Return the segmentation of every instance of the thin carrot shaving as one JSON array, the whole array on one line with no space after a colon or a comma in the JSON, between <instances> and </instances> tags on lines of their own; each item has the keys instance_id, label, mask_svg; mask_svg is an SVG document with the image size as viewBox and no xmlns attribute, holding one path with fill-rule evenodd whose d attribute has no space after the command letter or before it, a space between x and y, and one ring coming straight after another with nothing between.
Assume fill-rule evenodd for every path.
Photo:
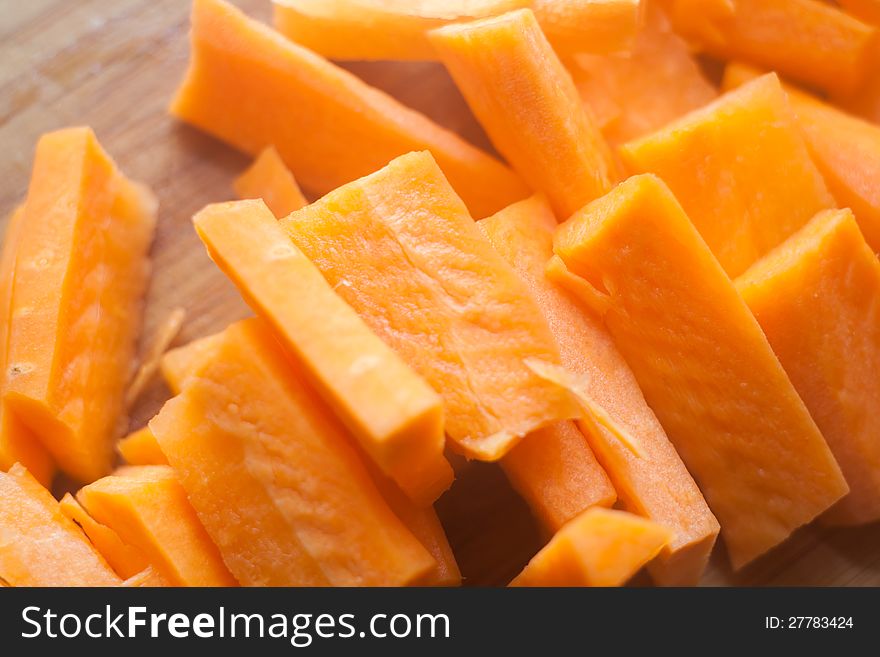
<instances>
[{"instance_id":1,"label":"thin carrot shaving","mask_svg":"<svg viewBox=\"0 0 880 657\"><path fill-rule=\"evenodd\" d=\"M149 348L146 352L127 392L126 399L126 405L130 408L137 400L159 371L162 357L169 348L181 330L186 314L183 308L179 307L172 310L166 318L160 325Z\"/></svg>"}]
</instances>

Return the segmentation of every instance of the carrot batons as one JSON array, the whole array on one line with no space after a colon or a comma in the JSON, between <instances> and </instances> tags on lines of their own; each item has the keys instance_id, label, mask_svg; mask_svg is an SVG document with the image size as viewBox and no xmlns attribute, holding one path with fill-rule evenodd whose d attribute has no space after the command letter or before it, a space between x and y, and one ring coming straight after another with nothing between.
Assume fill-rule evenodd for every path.
<instances>
[{"instance_id":1,"label":"carrot batons","mask_svg":"<svg viewBox=\"0 0 880 657\"><path fill-rule=\"evenodd\" d=\"M117 450L129 465L167 465L167 461L149 427L143 427L120 440L117 445Z\"/></svg>"},{"instance_id":2,"label":"carrot batons","mask_svg":"<svg viewBox=\"0 0 880 657\"><path fill-rule=\"evenodd\" d=\"M12 586L118 586L121 581L95 549L77 525L62 513L58 502L20 464L14 464L7 473L0 473L0 579Z\"/></svg>"},{"instance_id":3,"label":"carrot batons","mask_svg":"<svg viewBox=\"0 0 880 657\"><path fill-rule=\"evenodd\" d=\"M219 552L198 519L173 471L168 466L130 466L80 489L76 499L94 519L115 531L123 542L137 548L169 583L176 586L235 586L236 582L225 566Z\"/></svg>"},{"instance_id":4,"label":"carrot batons","mask_svg":"<svg viewBox=\"0 0 880 657\"><path fill-rule=\"evenodd\" d=\"M600 55L580 55L574 58L570 68L581 97L596 115L605 118L601 122L603 134L609 143L617 145L657 130L673 120L712 101L717 95L716 90L705 77L685 42L671 30L665 15L649 2L645 25L638 29L631 52Z\"/></svg>"},{"instance_id":5,"label":"carrot batons","mask_svg":"<svg viewBox=\"0 0 880 657\"><path fill-rule=\"evenodd\" d=\"M189 377L181 395L168 402L150 426L210 535L214 538L231 570L243 585L397 585L411 583L428 573L435 561L388 507L334 415L304 380L288 366L285 355L262 320L250 320L232 325L224 332L214 356Z\"/></svg>"},{"instance_id":6,"label":"carrot batons","mask_svg":"<svg viewBox=\"0 0 880 657\"><path fill-rule=\"evenodd\" d=\"M775 74L769 74L725 95L704 108L695 111L655 133L623 146L620 155L632 171L656 173L668 184L710 248L731 277L739 275L757 259L801 227L818 211L834 206L834 200L810 157L783 90Z\"/></svg>"},{"instance_id":7,"label":"carrot batons","mask_svg":"<svg viewBox=\"0 0 880 657\"><path fill-rule=\"evenodd\" d=\"M485 215L529 194L523 182L500 162L344 70L255 21L222 0L194 0L192 20L192 58L188 72L172 104L171 113L252 155L273 144L297 180L308 190L320 195L381 167L391 159L412 150L430 149L474 214Z\"/></svg>"},{"instance_id":8,"label":"carrot batons","mask_svg":"<svg viewBox=\"0 0 880 657\"><path fill-rule=\"evenodd\" d=\"M521 495L544 528L554 532L582 511L593 506L612 507L616 500L616 492L607 475L593 453L584 435L572 421L564 421L538 430L528 435L503 458L500 463L513 488Z\"/></svg>"},{"instance_id":9,"label":"carrot batons","mask_svg":"<svg viewBox=\"0 0 880 657\"><path fill-rule=\"evenodd\" d=\"M570 270L608 296L602 311L604 320L654 410L719 520L733 566L738 569L785 539L792 531L823 512L847 492L847 485L828 447L749 310L667 187L657 177L645 175L632 178L567 221L555 235L555 249Z\"/></svg>"},{"instance_id":10,"label":"carrot batons","mask_svg":"<svg viewBox=\"0 0 880 657\"><path fill-rule=\"evenodd\" d=\"M588 202L608 191L616 174L610 151L593 117L583 104L571 78L542 32L531 10L524 9L487 19L440 28L429 35L441 58L495 146L533 188L546 194L561 220Z\"/></svg>"},{"instance_id":11,"label":"carrot batons","mask_svg":"<svg viewBox=\"0 0 880 657\"><path fill-rule=\"evenodd\" d=\"M648 520L626 512L595 508L587 510L561 529L509 585L517 587L613 587L623 585L647 563L651 561L673 537L667 528Z\"/></svg>"},{"instance_id":12,"label":"carrot batons","mask_svg":"<svg viewBox=\"0 0 880 657\"><path fill-rule=\"evenodd\" d=\"M880 177L880 126L861 120L794 88L785 87L812 158L838 203L852 209L866 240L876 252L880 252L880 187L875 183ZM726 67L723 84L727 88L734 88L760 75L760 71L732 62Z\"/></svg>"},{"instance_id":13,"label":"carrot batons","mask_svg":"<svg viewBox=\"0 0 880 657\"><path fill-rule=\"evenodd\" d=\"M253 309L273 327L274 332L294 361L293 367L300 367L378 466L420 505L431 504L452 483L453 471L444 456L443 408L440 396L389 347L385 344L333 290L308 258L295 246L260 200L211 205L199 212L192 221L215 263L231 278Z\"/></svg>"},{"instance_id":14,"label":"carrot batons","mask_svg":"<svg viewBox=\"0 0 880 657\"><path fill-rule=\"evenodd\" d=\"M422 0L415 2L408 0L310 0L274 0L274 24L277 30L294 41L330 59L343 60L435 60L436 54L426 35L429 30L451 23L488 17L530 5L533 0Z\"/></svg>"},{"instance_id":15,"label":"carrot batons","mask_svg":"<svg viewBox=\"0 0 880 657\"><path fill-rule=\"evenodd\" d=\"M832 6L813 0L672 0L670 14L675 30L710 53L724 59L740 59L769 68L806 84L832 92L847 93L854 91L863 81L871 65L871 53L878 31Z\"/></svg>"},{"instance_id":16,"label":"carrot batons","mask_svg":"<svg viewBox=\"0 0 880 657\"><path fill-rule=\"evenodd\" d=\"M413 583L426 586L431 585L454 586L460 583L461 575L444 530L432 506L418 506L400 490L398 486L384 475L368 457L363 461L368 468L375 484L391 509L436 560L436 565ZM212 360L217 358L217 353L226 338L226 333L222 332L192 342L167 353L163 361L163 372L169 387L178 395L194 375ZM156 450L161 451L157 442Z\"/></svg>"},{"instance_id":17,"label":"carrot batons","mask_svg":"<svg viewBox=\"0 0 880 657\"><path fill-rule=\"evenodd\" d=\"M155 225L156 202L146 189L127 180L103 151L89 128L73 128L43 135L38 145L16 258L4 399L7 408L38 435L63 470L78 480L90 481L109 471L113 456L113 438L124 409L125 389L132 372L148 268L147 254Z\"/></svg>"},{"instance_id":18,"label":"carrot batons","mask_svg":"<svg viewBox=\"0 0 880 657\"><path fill-rule=\"evenodd\" d=\"M293 175L286 167L276 149L271 145L262 150L250 167L235 180L234 189L240 199L253 199L262 198L276 217L280 218L307 205L307 201L299 187Z\"/></svg>"},{"instance_id":19,"label":"carrot batons","mask_svg":"<svg viewBox=\"0 0 880 657\"><path fill-rule=\"evenodd\" d=\"M530 359L558 365L560 356L544 319L519 278L484 237L428 152L404 155L374 174L340 188L280 222L292 239L318 267L332 286L393 349L428 381L443 398L447 433L455 447L470 457L497 461L526 434L549 424L581 415L577 403L565 389L540 377L524 362Z\"/></svg>"},{"instance_id":20,"label":"carrot batons","mask_svg":"<svg viewBox=\"0 0 880 657\"><path fill-rule=\"evenodd\" d=\"M850 492L823 517L833 524L862 524L880 519L880 392L874 382L880 366L880 262L863 238L849 209L820 213L798 233L762 259L736 281L737 288L753 312L785 370L827 440L850 486Z\"/></svg>"},{"instance_id":21,"label":"carrot batons","mask_svg":"<svg viewBox=\"0 0 880 657\"><path fill-rule=\"evenodd\" d=\"M533 0L532 8L543 31L555 49L561 56L584 52L595 53L609 53L628 50L632 44L643 18L644 5L642 0Z\"/></svg>"},{"instance_id":22,"label":"carrot batons","mask_svg":"<svg viewBox=\"0 0 880 657\"><path fill-rule=\"evenodd\" d=\"M42 484L48 487L51 483L55 468L50 455L37 437L22 422L6 409L6 403L0 398L0 471L7 471L16 463L20 463ZM7 349L11 311L14 271L17 251L25 210L24 205L20 205L9 217L0 258L0 372L7 372ZM5 391L5 375L0 375L0 396Z\"/></svg>"},{"instance_id":23,"label":"carrot batons","mask_svg":"<svg viewBox=\"0 0 880 657\"><path fill-rule=\"evenodd\" d=\"M95 548L121 578L130 578L148 568L149 564L146 558L140 550L124 543L115 531L93 519L79 503L68 492L59 503L62 513L79 526Z\"/></svg>"},{"instance_id":24,"label":"carrot batons","mask_svg":"<svg viewBox=\"0 0 880 657\"><path fill-rule=\"evenodd\" d=\"M651 574L660 585L689 585L698 583L719 529L702 495L645 400L632 373L599 318L579 304L545 276L545 264L552 255L552 236L557 224L550 206L539 196L515 204L478 223L492 243L523 279L547 320L559 346L564 367L586 380L589 395L605 409L611 418L637 439L643 455L637 456L609 434L582 427L587 440L616 488L621 506L669 528L675 536L651 565ZM527 483L543 494L539 501L532 503L533 509L541 502L547 515L566 522L589 505L588 491L594 490L589 478L591 454L573 438L557 437L555 443L540 443L539 431L513 449L501 463L521 493ZM530 452L532 467L512 461ZM555 474L551 466L564 467L563 474Z\"/></svg>"}]
</instances>

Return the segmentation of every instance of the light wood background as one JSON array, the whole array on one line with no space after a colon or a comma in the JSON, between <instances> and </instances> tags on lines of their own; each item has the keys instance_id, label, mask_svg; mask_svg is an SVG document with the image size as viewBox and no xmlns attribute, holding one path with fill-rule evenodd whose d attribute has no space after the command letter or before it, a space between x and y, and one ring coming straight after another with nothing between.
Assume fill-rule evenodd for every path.
<instances>
[{"instance_id":1,"label":"light wood background","mask_svg":"<svg viewBox=\"0 0 880 657\"><path fill-rule=\"evenodd\" d=\"M151 185L161 202L158 234L154 249L155 269L147 307L145 335L150 336L158 323L177 305L188 310L181 343L217 330L248 313L235 291L208 259L191 226L189 217L206 203L231 198L231 179L247 165L248 159L195 130L172 120L164 110L186 66L189 0L0 0L0 216L5 217L26 192L35 141L44 132L71 125L91 124L101 142L128 175ZM437 505L469 585L505 584L540 546L542 539L528 513L495 466L473 465ZM720 545L703 582L708 585L880 585L880 526L849 530L805 529L742 573L732 575ZM380 64L349 65L349 69L487 149L487 142L445 72L437 64ZM142 426L160 407L169 392L157 381L133 411L132 428ZM237 4L260 20L270 20L269 0L238 0Z\"/></svg>"}]
</instances>

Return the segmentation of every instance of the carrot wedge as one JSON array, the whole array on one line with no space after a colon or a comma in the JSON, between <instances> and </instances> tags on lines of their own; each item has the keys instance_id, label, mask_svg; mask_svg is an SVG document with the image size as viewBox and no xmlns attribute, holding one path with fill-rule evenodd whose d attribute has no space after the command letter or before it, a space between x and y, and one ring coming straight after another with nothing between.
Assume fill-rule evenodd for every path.
<instances>
[{"instance_id":1,"label":"carrot wedge","mask_svg":"<svg viewBox=\"0 0 880 657\"><path fill-rule=\"evenodd\" d=\"M234 189L240 199L253 199L262 198L276 217L281 218L306 205L307 201L293 175L286 167L275 147L269 146L262 150L250 167L235 180Z\"/></svg>"},{"instance_id":2,"label":"carrot wedge","mask_svg":"<svg viewBox=\"0 0 880 657\"><path fill-rule=\"evenodd\" d=\"M20 463L42 484L48 487L51 483L55 468L52 458L37 436L10 412L6 410L6 404L0 397L0 470L7 471L16 463ZM0 372L7 372L7 352L11 311L14 271L19 240L25 213L24 205L19 205L9 217L0 258ZM0 395L5 387L5 381L0 381Z\"/></svg>"},{"instance_id":3,"label":"carrot wedge","mask_svg":"<svg viewBox=\"0 0 880 657\"><path fill-rule=\"evenodd\" d=\"M880 253L880 187L875 183L880 176L880 126L855 117L789 85L784 86L812 158L825 180L832 194L840 206L851 208L866 239L876 253ZM729 63L725 69L723 88L734 89L761 75L761 71L739 63Z\"/></svg>"},{"instance_id":4,"label":"carrot wedge","mask_svg":"<svg viewBox=\"0 0 880 657\"><path fill-rule=\"evenodd\" d=\"M487 19L440 28L429 35L441 58L495 146L534 190L545 193L560 218L564 219L585 204L608 191L617 175L610 151L592 115L583 104L570 76L549 44L531 10L523 9Z\"/></svg>"},{"instance_id":5,"label":"carrot wedge","mask_svg":"<svg viewBox=\"0 0 880 657\"><path fill-rule=\"evenodd\" d=\"M821 212L800 231L753 266L736 281L737 289L756 317L775 352L829 444L850 487L850 493L822 517L823 521L834 524L863 524L880 519L880 392L873 382L880 367L880 262L863 238L850 209Z\"/></svg>"},{"instance_id":6,"label":"carrot wedge","mask_svg":"<svg viewBox=\"0 0 880 657\"><path fill-rule=\"evenodd\" d=\"M427 586L457 586L461 580L461 575L444 530L433 507L416 505L396 484L385 476L368 456L364 455L364 464L368 468L376 486L391 509L436 560L437 564L414 583ZM202 338L167 353L163 361L163 371L166 381L175 394L179 394L183 389L206 364L217 357L218 352L227 336L223 332ZM161 451L157 442L155 449Z\"/></svg>"},{"instance_id":7,"label":"carrot wedge","mask_svg":"<svg viewBox=\"0 0 880 657\"><path fill-rule=\"evenodd\" d=\"M545 322L520 279L483 236L429 153L403 155L376 173L341 188L281 221L282 227L340 295L359 313L366 323L426 379L443 398L447 432L453 447L473 459L498 460L528 433L555 422L580 416L580 409L569 391L536 375L525 363L530 358L559 365L559 353Z\"/></svg>"},{"instance_id":8,"label":"carrot wedge","mask_svg":"<svg viewBox=\"0 0 880 657\"><path fill-rule=\"evenodd\" d=\"M167 466L131 466L122 469L79 490L76 499L95 520L115 531L121 540L139 550L167 581L176 586L235 586L236 582L224 564L219 552L200 523L173 471Z\"/></svg>"},{"instance_id":9,"label":"carrot wedge","mask_svg":"<svg viewBox=\"0 0 880 657\"><path fill-rule=\"evenodd\" d=\"M659 524L625 512L595 508L584 512L559 531L509 585L515 587L567 587L576 586L611 587L623 585L647 563L651 561L672 538L671 532Z\"/></svg>"},{"instance_id":10,"label":"carrot wedge","mask_svg":"<svg viewBox=\"0 0 880 657\"><path fill-rule=\"evenodd\" d=\"M436 562L398 519L382 497L337 418L297 372L288 367L286 356L263 320L255 319L234 324L223 333L215 355L191 374L181 394L168 402L149 426L175 470L202 522L219 546L230 568L243 585L397 585L411 583L426 574ZM257 544L252 539L256 532L263 537Z\"/></svg>"},{"instance_id":11,"label":"carrot wedge","mask_svg":"<svg viewBox=\"0 0 880 657\"><path fill-rule=\"evenodd\" d=\"M252 308L269 323L293 360L314 383L328 404L336 411L377 466L420 505L430 505L452 483L453 470L444 456L443 411L439 395L367 326L352 308L338 296L307 257L294 245L265 205L260 200L208 205L192 219L213 260L230 277Z\"/></svg>"},{"instance_id":12,"label":"carrot wedge","mask_svg":"<svg viewBox=\"0 0 880 657\"><path fill-rule=\"evenodd\" d=\"M563 366L587 382L589 395L605 408L614 421L636 437L643 455L637 456L604 430L597 431L581 422L583 434L613 484L623 508L669 528L675 536L649 566L654 581L661 585L696 585L705 567L720 528L703 497L644 398L632 373L601 320L546 275L544 266L553 254L553 237L556 221L548 202L537 196L517 203L478 223L499 253L509 261L526 284L548 322L560 349ZM582 472L574 482L560 475L542 477L541 467L523 465L522 477L527 476L536 488L542 483L548 506L559 520L568 520L588 506L589 498L580 481L588 480ZM510 461L523 446L534 451L542 448L537 438L529 437L501 462L510 477ZM552 463L554 443L545 443L540 455L532 456L533 464ZM588 467L587 456L581 456L581 468L570 467L571 477Z\"/></svg>"},{"instance_id":13,"label":"carrot wedge","mask_svg":"<svg viewBox=\"0 0 880 657\"><path fill-rule=\"evenodd\" d=\"M309 191L320 195L375 170L394 158L412 150L430 149L472 211L479 215L488 214L529 193L521 180L499 161L349 73L250 18L223 0L194 0L192 18L192 57L190 68L171 105L171 114L254 156L267 146L273 144L297 180Z\"/></svg>"},{"instance_id":14,"label":"carrot wedge","mask_svg":"<svg viewBox=\"0 0 880 657\"><path fill-rule=\"evenodd\" d=\"M0 536L0 578L12 586L115 586L122 582L76 524L63 514L57 501L20 464L14 464L7 473L0 472Z\"/></svg>"},{"instance_id":15,"label":"carrot wedge","mask_svg":"<svg viewBox=\"0 0 880 657\"><path fill-rule=\"evenodd\" d=\"M80 481L91 481L111 470L115 431L124 412L126 386L131 375L149 266L148 253L155 226L156 201L146 189L126 179L102 150L90 128L72 128L44 135L38 144L17 253L14 280L4 396L6 407L41 439L61 469Z\"/></svg>"},{"instance_id":16,"label":"carrot wedge","mask_svg":"<svg viewBox=\"0 0 880 657\"><path fill-rule=\"evenodd\" d=\"M872 64L872 50L877 38L877 30L829 4L812 0L671 0L670 15L676 31L710 53L725 60L740 59L764 66L806 84L834 93L852 93L863 82Z\"/></svg>"},{"instance_id":17,"label":"carrot wedge","mask_svg":"<svg viewBox=\"0 0 880 657\"><path fill-rule=\"evenodd\" d=\"M775 74L768 74L724 95L712 103L685 116L656 132L623 145L620 149L622 159L632 173L655 173L668 184L710 248L731 277L739 275L761 256L790 236L820 210L834 207L835 201L811 158L786 96Z\"/></svg>"},{"instance_id":18,"label":"carrot wedge","mask_svg":"<svg viewBox=\"0 0 880 657\"><path fill-rule=\"evenodd\" d=\"M154 437L148 427L143 427L120 440L117 445L117 450L128 465L167 465L167 461Z\"/></svg>"},{"instance_id":19,"label":"carrot wedge","mask_svg":"<svg viewBox=\"0 0 880 657\"><path fill-rule=\"evenodd\" d=\"M73 496L68 493L59 502L62 513L79 526L95 548L121 578L127 579L143 571L149 567L149 563L143 553L136 548L123 542L115 531L92 518Z\"/></svg>"},{"instance_id":20,"label":"carrot wedge","mask_svg":"<svg viewBox=\"0 0 880 657\"><path fill-rule=\"evenodd\" d=\"M561 226L554 239L554 249L572 272L609 297L602 311L605 324L632 369L649 403L717 516L734 569L743 566L787 538L792 531L815 518L845 495L849 489L829 448L770 347L756 320L665 184L652 174L632 177L608 195L588 206Z\"/></svg>"},{"instance_id":21,"label":"carrot wedge","mask_svg":"<svg viewBox=\"0 0 880 657\"><path fill-rule=\"evenodd\" d=\"M543 31L560 56L582 53L610 53L628 51L632 46L644 17L645 4L644 0L534 0L532 8Z\"/></svg>"}]
</instances>

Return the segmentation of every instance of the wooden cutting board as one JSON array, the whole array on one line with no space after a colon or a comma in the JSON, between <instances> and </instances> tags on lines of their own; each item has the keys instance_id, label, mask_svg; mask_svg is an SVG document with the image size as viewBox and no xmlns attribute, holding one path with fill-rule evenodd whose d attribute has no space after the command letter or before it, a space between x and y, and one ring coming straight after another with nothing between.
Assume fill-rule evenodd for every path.
<instances>
[{"instance_id":1,"label":"wooden cutting board","mask_svg":"<svg viewBox=\"0 0 880 657\"><path fill-rule=\"evenodd\" d=\"M161 202L158 234L154 249L155 269L147 305L145 336L149 336L174 307L181 306L188 312L181 343L213 332L249 313L233 288L208 259L190 224L191 215L205 204L231 198L231 181L248 163L248 159L195 130L172 120L164 110L188 62L188 0L0 0L0 216L5 217L26 193L34 146L41 133L70 125L89 124L127 175L151 185ZM472 465L437 505L469 585L506 584L543 542L530 516L495 466ZM709 585L880 585L880 525L850 530L807 528L742 573L732 575L720 545L703 582ZM352 64L349 69L481 146L490 147L446 74L438 64ZM170 394L160 382L155 383L133 411L132 428L143 426ZM236 3L253 16L269 21L269 0L240 0Z\"/></svg>"}]
</instances>

